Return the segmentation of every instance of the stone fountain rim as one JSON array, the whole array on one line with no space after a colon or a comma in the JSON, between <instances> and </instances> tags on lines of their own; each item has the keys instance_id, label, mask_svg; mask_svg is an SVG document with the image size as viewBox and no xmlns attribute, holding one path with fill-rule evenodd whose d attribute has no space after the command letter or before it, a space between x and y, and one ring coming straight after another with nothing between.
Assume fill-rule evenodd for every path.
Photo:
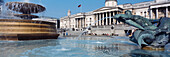
<instances>
[{"instance_id":1,"label":"stone fountain rim","mask_svg":"<svg viewBox=\"0 0 170 57\"><path fill-rule=\"evenodd\" d=\"M32 22L39 22L47 24L51 24L55 25L56 23L45 21L37 20L33 20L21 19L0 19L0 22L5 21L12 21L10 22L14 21L18 21L19 23L19 21Z\"/></svg>"}]
</instances>

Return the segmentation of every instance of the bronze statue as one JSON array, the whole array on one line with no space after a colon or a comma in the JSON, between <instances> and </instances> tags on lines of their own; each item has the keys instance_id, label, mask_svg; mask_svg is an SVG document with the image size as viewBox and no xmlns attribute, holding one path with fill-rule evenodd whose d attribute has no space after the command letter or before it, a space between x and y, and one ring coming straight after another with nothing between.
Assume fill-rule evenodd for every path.
<instances>
[{"instance_id":1,"label":"bronze statue","mask_svg":"<svg viewBox=\"0 0 170 57\"><path fill-rule=\"evenodd\" d=\"M132 15L131 11L128 10L124 13L126 14L118 14L114 16L115 20L116 18L117 20L130 25L135 27L138 28L135 32L134 32L132 37L130 37L130 40L136 43L141 46L141 47L145 49L145 48L154 49L159 49L164 48L164 46L170 42L170 18L167 18L165 17L155 21L154 23L153 20L154 19L148 19L144 17L136 15ZM153 24L158 23L158 25L157 26Z\"/></svg>"}]
</instances>

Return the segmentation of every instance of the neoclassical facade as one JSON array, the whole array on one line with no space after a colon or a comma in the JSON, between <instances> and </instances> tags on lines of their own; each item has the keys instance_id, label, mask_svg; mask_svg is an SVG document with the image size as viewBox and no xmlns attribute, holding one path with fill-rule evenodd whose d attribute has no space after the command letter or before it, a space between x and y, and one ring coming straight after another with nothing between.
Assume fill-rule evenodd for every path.
<instances>
[{"instance_id":1,"label":"neoclassical facade","mask_svg":"<svg viewBox=\"0 0 170 57\"><path fill-rule=\"evenodd\" d=\"M73 15L71 15L71 11L69 9L68 14L69 15L61 18L60 19L60 28L70 29L73 28L78 29L82 29L86 27L91 25L94 26L109 26L119 24L124 24L120 22L119 22L116 20L112 18L110 18L117 14L122 14L127 10L131 10L133 14L134 15L138 15L151 19L158 19L162 17L170 17L170 0L157 0L144 2L133 4L125 4L117 5L117 0L106 0L105 2L105 6L93 11L89 12L82 13L78 13ZM100 20L102 21L97 21Z\"/></svg>"}]
</instances>

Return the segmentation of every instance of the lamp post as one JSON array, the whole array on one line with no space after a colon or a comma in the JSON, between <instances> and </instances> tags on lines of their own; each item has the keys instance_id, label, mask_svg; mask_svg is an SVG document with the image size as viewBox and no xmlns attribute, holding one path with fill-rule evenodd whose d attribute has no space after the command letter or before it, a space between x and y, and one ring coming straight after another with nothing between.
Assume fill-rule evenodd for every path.
<instances>
[{"instance_id":1,"label":"lamp post","mask_svg":"<svg viewBox=\"0 0 170 57\"><path fill-rule=\"evenodd\" d=\"M146 18L146 11L144 13Z\"/></svg>"},{"instance_id":2,"label":"lamp post","mask_svg":"<svg viewBox=\"0 0 170 57\"><path fill-rule=\"evenodd\" d=\"M115 32L114 33L115 29L114 31L115 28L113 24L111 27L111 32L112 36Z\"/></svg>"},{"instance_id":3,"label":"lamp post","mask_svg":"<svg viewBox=\"0 0 170 57\"><path fill-rule=\"evenodd\" d=\"M110 28L113 30L114 29L114 25Z\"/></svg>"}]
</instances>

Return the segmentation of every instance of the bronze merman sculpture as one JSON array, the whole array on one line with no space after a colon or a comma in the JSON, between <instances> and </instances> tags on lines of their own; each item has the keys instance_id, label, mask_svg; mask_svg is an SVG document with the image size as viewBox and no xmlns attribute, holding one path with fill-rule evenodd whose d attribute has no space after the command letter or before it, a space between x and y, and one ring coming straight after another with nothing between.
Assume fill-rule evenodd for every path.
<instances>
[{"instance_id":1,"label":"bronze merman sculpture","mask_svg":"<svg viewBox=\"0 0 170 57\"><path fill-rule=\"evenodd\" d=\"M135 43L136 43L144 49L155 50L163 50L166 44L168 44L170 41L170 18L162 18L156 21L155 23L159 23L158 24L156 27L152 21L154 19L147 19L147 18L136 15L132 15L131 11L128 10L124 13L126 14L118 14L114 16L115 20L116 18L117 20L130 25L135 27L138 28L135 32L134 32L132 37L130 37L130 40L134 42Z\"/></svg>"}]
</instances>

